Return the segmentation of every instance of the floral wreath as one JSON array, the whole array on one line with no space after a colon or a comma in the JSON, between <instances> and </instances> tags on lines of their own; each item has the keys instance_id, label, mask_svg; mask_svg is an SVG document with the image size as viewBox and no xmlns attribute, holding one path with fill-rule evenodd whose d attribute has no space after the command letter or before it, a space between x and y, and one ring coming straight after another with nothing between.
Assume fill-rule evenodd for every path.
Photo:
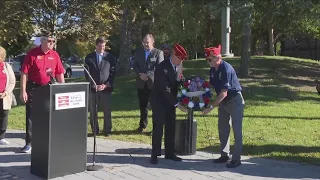
<instances>
[{"instance_id":1,"label":"floral wreath","mask_svg":"<svg viewBox=\"0 0 320 180\"><path fill-rule=\"evenodd\" d=\"M191 77L181 82L178 93L178 99L181 104L188 108L197 111L195 110L200 110L209 107L212 96L212 92L210 91L210 87L209 82L204 80L203 78L197 77Z\"/></svg>"}]
</instances>

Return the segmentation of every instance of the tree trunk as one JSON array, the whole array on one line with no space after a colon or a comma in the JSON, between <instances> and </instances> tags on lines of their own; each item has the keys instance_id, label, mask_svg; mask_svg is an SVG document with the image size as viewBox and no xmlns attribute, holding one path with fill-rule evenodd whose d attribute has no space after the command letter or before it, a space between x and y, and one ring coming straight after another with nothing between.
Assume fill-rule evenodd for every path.
<instances>
[{"instance_id":1,"label":"tree trunk","mask_svg":"<svg viewBox=\"0 0 320 180\"><path fill-rule=\"evenodd\" d=\"M249 7L247 11L246 10L246 15L243 26L242 46L241 53L241 58L240 71L240 75L243 77L245 77L249 75L249 65L251 54L251 12Z\"/></svg>"},{"instance_id":2,"label":"tree trunk","mask_svg":"<svg viewBox=\"0 0 320 180\"><path fill-rule=\"evenodd\" d=\"M255 35L256 36L252 36L251 49L251 55L253 55L257 54L257 36Z\"/></svg>"},{"instance_id":3,"label":"tree trunk","mask_svg":"<svg viewBox=\"0 0 320 180\"><path fill-rule=\"evenodd\" d=\"M268 43L269 55L273 56L275 55L274 44L274 30L272 26L272 25L268 27Z\"/></svg>"},{"instance_id":4,"label":"tree trunk","mask_svg":"<svg viewBox=\"0 0 320 180\"><path fill-rule=\"evenodd\" d=\"M121 37L120 38L120 45L119 60L118 64L117 73L118 74L120 75L125 73L128 72L129 68L129 58L131 54L132 38L132 31L131 33L132 23L130 13L130 9L128 6L124 7L124 8L121 21L120 32Z\"/></svg>"}]
</instances>

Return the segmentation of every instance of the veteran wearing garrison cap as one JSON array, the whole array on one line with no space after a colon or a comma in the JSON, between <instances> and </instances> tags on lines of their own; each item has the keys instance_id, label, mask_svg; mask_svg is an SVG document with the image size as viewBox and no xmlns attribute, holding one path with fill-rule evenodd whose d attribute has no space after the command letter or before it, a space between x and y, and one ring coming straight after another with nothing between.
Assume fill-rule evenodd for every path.
<instances>
[{"instance_id":1,"label":"veteran wearing garrison cap","mask_svg":"<svg viewBox=\"0 0 320 180\"><path fill-rule=\"evenodd\" d=\"M150 101L153 113L152 117L153 121L152 146L151 164L157 164L158 162L157 156L161 156L161 149L163 130L163 126L165 126L165 158L170 159L174 161L181 161L182 159L176 156L174 152L175 127L176 113L176 107L185 112L188 110L178 102L177 96L178 90L177 71L177 67L187 58L187 54L184 48L178 44L176 44L172 50L171 55L169 59L161 62L157 67L155 71L153 89L151 93Z\"/></svg>"},{"instance_id":2,"label":"veteran wearing garrison cap","mask_svg":"<svg viewBox=\"0 0 320 180\"><path fill-rule=\"evenodd\" d=\"M228 168L233 168L238 166L241 164L242 142L242 122L244 110L244 100L241 93L241 86L235 71L233 67L227 62L222 60L221 51L221 44L217 47L205 48L204 50L207 61L210 67L210 83L214 88L216 92L217 96L216 100L211 104L211 106L203 110L203 114L206 114L216 107L218 107L218 129L219 133L220 147L221 157L212 161L215 163L224 163L228 162L227 165ZM235 149L231 159L229 154L230 152L229 138L230 132L230 119L231 121L234 134L235 144Z\"/></svg>"}]
</instances>

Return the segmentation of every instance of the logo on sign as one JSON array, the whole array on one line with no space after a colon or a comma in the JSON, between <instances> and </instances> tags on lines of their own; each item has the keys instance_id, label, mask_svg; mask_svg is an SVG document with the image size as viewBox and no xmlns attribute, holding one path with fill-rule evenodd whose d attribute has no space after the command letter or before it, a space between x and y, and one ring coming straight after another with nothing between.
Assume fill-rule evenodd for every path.
<instances>
[{"instance_id":1,"label":"logo on sign","mask_svg":"<svg viewBox=\"0 0 320 180\"><path fill-rule=\"evenodd\" d=\"M86 95L84 91L80 91L82 92L77 92L61 93L55 94L55 109L58 110L66 109L81 108L86 106Z\"/></svg>"},{"instance_id":2,"label":"logo on sign","mask_svg":"<svg viewBox=\"0 0 320 180\"><path fill-rule=\"evenodd\" d=\"M61 108L62 107L68 107L69 105L69 101L70 97L68 96L59 96L58 99L57 106Z\"/></svg>"}]
</instances>

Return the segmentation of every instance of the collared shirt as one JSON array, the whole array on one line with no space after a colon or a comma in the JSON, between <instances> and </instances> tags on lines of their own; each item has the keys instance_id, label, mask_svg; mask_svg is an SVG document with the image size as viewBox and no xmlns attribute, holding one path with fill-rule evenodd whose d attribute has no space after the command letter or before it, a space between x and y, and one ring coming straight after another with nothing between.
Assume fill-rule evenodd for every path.
<instances>
[{"instance_id":1,"label":"collared shirt","mask_svg":"<svg viewBox=\"0 0 320 180\"><path fill-rule=\"evenodd\" d=\"M151 50L148 50L144 49L145 55L145 61L147 61L148 57L150 54Z\"/></svg>"},{"instance_id":2,"label":"collared shirt","mask_svg":"<svg viewBox=\"0 0 320 180\"><path fill-rule=\"evenodd\" d=\"M224 61L222 61L217 70L214 67L210 68L210 83L214 88L218 96L222 89L227 89L228 91L228 96L232 96L235 95L242 90L241 86L235 71L233 67L228 63Z\"/></svg>"},{"instance_id":3,"label":"collared shirt","mask_svg":"<svg viewBox=\"0 0 320 180\"><path fill-rule=\"evenodd\" d=\"M172 66L175 72L177 71L177 66L175 66L172 62L171 56L170 55L169 59Z\"/></svg>"},{"instance_id":4,"label":"collared shirt","mask_svg":"<svg viewBox=\"0 0 320 180\"><path fill-rule=\"evenodd\" d=\"M47 73L47 69L51 69L52 70L52 74L55 78L57 74L64 74L64 68L60 59L60 58L59 54L55 51L54 50L50 50L46 53L42 52L41 46L40 46L30 50L27 54L22 65L21 71L26 74L28 74L28 79L39 85L46 85L49 81L50 83L50 77Z\"/></svg>"},{"instance_id":5,"label":"collared shirt","mask_svg":"<svg viewBox=\"0 0 320 180\"><path fill-rule=\"evenodd\" d=\"M103 58L103 54L105 53L98 53L96 52L97 63L100 64Z\"/></svg>"}]
</instances>

